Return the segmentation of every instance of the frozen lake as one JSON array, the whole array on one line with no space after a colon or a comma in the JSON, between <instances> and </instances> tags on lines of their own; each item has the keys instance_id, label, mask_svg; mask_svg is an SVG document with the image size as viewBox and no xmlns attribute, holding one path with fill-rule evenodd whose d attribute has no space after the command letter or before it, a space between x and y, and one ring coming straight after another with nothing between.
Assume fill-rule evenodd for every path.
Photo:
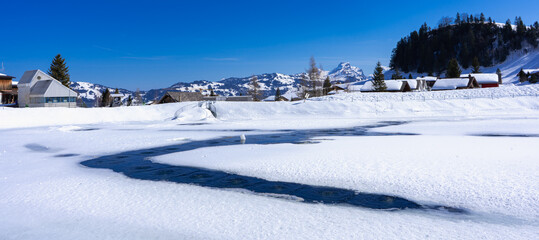
<instances>
[{"instance_id":1,"label":"frozen lake","mask_svg":"<svg viewBox=\"0 0 539 240\"><path fill-rule=\"evenodd\" d=\"M415 239L434 238L534 239L539 235L539 174L539 159L537 155L539 116L527 113L495 116L403 117L396 120L389 117L374 119L336 116L315 118L305 117L182 121L166 119L141 122L108 122L82 123L2 129L2 137L7 140L0 147L0 239L29 239L42 238L65 239L146 239L150 238L173 239L182 238L205 239L261 239L290 238L299 239L360 238Z\"/></svg>"}]
</instances>

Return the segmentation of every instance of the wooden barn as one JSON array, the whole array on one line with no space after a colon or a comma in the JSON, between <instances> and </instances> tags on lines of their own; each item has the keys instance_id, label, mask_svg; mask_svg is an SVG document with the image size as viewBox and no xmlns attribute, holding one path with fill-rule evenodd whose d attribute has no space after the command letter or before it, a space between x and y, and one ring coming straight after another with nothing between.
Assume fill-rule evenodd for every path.
<instances>
[{"instance_id":1,"label":"wooden barn","mask_svg":"<svg viewBox=\"0 0 539 240\"><path fill-rule=\"evenodd\" d=\"M203 99L203 95L199 92L181 92L167 91L163 96L157 103L157 104L170 103L179 102L198 101L202 101Z\"/></svg>"},{"instance_id":2,"label":"wooden barn","mask_svg":"<svg viewBox=\"0 0 539 240\"><path fill-rule=\"evenodd\" d=\"M0 105L12 105L16 106L18 95L17 97L18 93L17 83L11 80L15 77L0 73Z\"/></svg>"},{"instance_id":3,"label":"wooden barn","mask_svg":"<svg viewBox=\"0 0 539 240\"><path fill-rule=\"evenodd\" d=\"M456 78L438 79L430 90L434 91L447 90L466 89L475 88L479 88L479 86L475 78L471 77L467 77L463 78Z\"/></svg>"},{"instance_id":4,"label":"wooden barn","mask_svg":"<svg viewBox=\"0 0 539 240\"><path fill-rule=\"evenodd\" d=\"M463 74L459 77L464 78L468 77L467 78L471 77L475 78L476 81L480 88L499 87L499 86L502 82L501 78L502 77L497 74L493 73L472 73L470 74Z\"/></svg>"},{"instance_id":5,"label":"wooden barn","mask_svg":"<svg viewBox=\"0 0 539 240\"><path fill-rule=\"evenodd\" d=\"M410 85L409 85L407 81L395 80L384 80L386 87L386 92L407 92L411 91ZM368 81L361 87L360 91L363 92L373 92L375 91L373 81Z\"/></svg>"}]
</instances>

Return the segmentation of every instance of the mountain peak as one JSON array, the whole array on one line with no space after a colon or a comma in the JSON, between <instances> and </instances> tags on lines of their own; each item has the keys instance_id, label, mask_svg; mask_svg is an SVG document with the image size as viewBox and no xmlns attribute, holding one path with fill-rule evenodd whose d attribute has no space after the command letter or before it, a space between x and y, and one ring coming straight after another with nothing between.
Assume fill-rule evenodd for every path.
<instances>
[{"instance_id":1,"label":"mountain peak","mask_svg":"<svg viewBox=\"0 0 539 240\"><path fill-rule=\"evenodd\" d=\"M337 67L330 71L328 75L335 81L347 81L351 80L358 81L366 80L366 77L361 69L357 67L351 65L350 62L340 62Z\"/></svg>"}]
</instances>

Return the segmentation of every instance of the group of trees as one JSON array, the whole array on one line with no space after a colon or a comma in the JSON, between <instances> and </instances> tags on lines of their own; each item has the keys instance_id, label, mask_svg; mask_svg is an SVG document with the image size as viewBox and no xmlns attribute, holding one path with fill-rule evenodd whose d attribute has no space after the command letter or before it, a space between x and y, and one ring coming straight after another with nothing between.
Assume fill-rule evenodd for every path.
<instances>
[{"instance_id":1,"label":"group of trees","mask_svg":"<svg viewBox=\"0 0 539 240\"><path fill-rule=\"evenodd\" d=\"M405 72L416 71L420 73L426 73L430 75L439 74L445 70L448 62L454 57L462 67L467 68L477 59L479 66L490 66L494 63L505 61L511 50L517 50L522 48L522 43L528 42L533 47L538 47L539 25L537 21L532 25L527 27L520 17L516 17L513 23L516 26L514 30L510 20L507 20L504 26L500 27L490 18L486 19L483 14L474 16L463 13L453 18L443 17L437 29L431 29L425 22L418 31L414 31L408 36L401 39L393 50L390 63L391 69L399 69Z\"/></svg>"}]
</instances>

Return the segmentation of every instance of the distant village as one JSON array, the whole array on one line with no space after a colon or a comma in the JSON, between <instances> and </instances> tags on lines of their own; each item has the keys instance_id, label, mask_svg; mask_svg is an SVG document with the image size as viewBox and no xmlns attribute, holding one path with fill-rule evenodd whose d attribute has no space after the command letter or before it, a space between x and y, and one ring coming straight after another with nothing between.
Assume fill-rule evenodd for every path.
<instances>
[{"instance_id":1,"label":"distant village","mask_svg":"<svg viewBox=\"0 0 539 240\"><path fill-rule=\"evenodd\" d=\"M478 73L462 74L458 77L442 78L431 76L424 76L413 79L371 80L360 84L330 83L329 77L323 82L319 81L311 88L299 89L297 97L287 98L280 94L279 88L274 96L263 98L257 88L256 76L251 82L252 88L247 95L239 96L219 96L211 89L200 89L194 92L180 91L168 91L160 98L153 102L143 103L140 97L134 99L130 96L126 96L116 91L112 93L106 89L98 106L105 107L130 106L148 104L159 104L195 101L296 101L311 97L336 94L343 92L402 92L447 91L465 89L499 87L503 82L502 74L498 71L497 73ZM38 69L27 71L23 74L19 81L13 81L17 78L0 72L0 107L6 107L30 108L37 107L86 107L80 99L77 92L69 88L67 84ZM539 76L539 69L522 69L519 74L520 82L536 80ZM381 91L379 85L384 86Z\"/></svg>"}]
</instances>

